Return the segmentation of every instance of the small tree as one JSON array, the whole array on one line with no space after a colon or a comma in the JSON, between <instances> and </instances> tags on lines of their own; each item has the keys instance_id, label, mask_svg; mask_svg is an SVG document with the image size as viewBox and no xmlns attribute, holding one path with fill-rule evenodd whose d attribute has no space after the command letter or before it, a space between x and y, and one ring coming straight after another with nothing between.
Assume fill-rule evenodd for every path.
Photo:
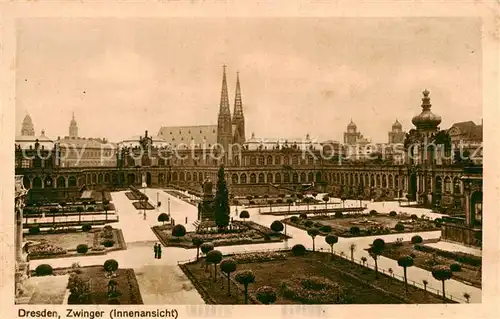
<instances>
[{"instance_id":1,"label":"small tree","mask_svg":"<svg viewBox=\"0 0 500 319\"><path fill-rule=\"evenodd\" d=\"M412 257L410 256L403 256L398 259L398 265L404 269L405 288L406 292L408 292L407 273L407 268L412 266L414 265L414 261Z\"/></svg>"},{"instance_id":2,"label":"small tree","mask_svg":"<svg viewBox=\"0 0 500 319\"><path fill-rule=\"evenodd\" d=\"M354 252L356 249L356 244L352 243L351 243L349 247L351 256L351 261L355 262L354 261Z\"/></svg>"},{"instance_id":3,"label":"small tree","mask_svg":"<svg viewBox=\"0 0 500 319\"><path fill-rule=\"evenodd\" d=\"M424 279L423 281L422 279L422 282L424 286L424 291L426 294L427 290L427 287L428 281Z\"/></svg>"},{"instance_id":4,"label":"small tree","mask_svg":"<svg viewBox=\"0 0 500 319\"><path fill-rule=\"evenodd\" d=\"M111 276L115 273L118 268L119 264L118 263L115 259L109 259L105 261L103 265L105 271Z\"/></svg>"},{"instance_id":5,"label":"small tree","mask_svg":"<svg viewBox=\"0 0 500 319\"><path fill-rule=\"evenodd\" d=\"M342 195L340 199L341 199L343 208L345 208L345 201L347 200L347 196L346 195Z\"/></svg>"},{"instance_id":6,"label":"small tree","mask_svg":"<svg viewBox=\"0 0 500 319\"><path fill-rule=\"evenodd\" d=\"M255 277L254 273L250 270L243 270L236 273L235 278L239 283L244 285L244 296L245 304L248 304L248 285L255 282Z\"/></svg>"},{"instance_id":7,"label":"small tree","mask_svg":"<svg viewBox=\"0 0 500 319\"><path fill-rule=\"evenodd\" d=\"M206 242L206 243L201 244L200 248L203 254L205 254L205 258L206 258L207 254L214 249L214 245L210 242ZM206 273L208 270L208 264L205 259L205 271Z\"/></svg>"},{"instance_id":8,"label":"small tree","mask_svg":"<svg viewBox=\"0 0 500 319\"><path fill-rule=\"evenodd\" d=\"M463 296L466 300L466 303L469 303L470 297L470 293L469 295L466 291L464 294L463 292Z\"/></svg>"},{"instance_id":9,"label":"small tree","mask_svg":"<svg viewBox=\"0 0 500 319\"><path fill-rule=\"evenodd\" d=\"M271 230L275 232L275 233L279 233L284 230L284 226L282 222L278 220L274 220L270 226Z\"/></svg>"},{"instance_id":10,"label":"small tree","mask_svg":"<svg viewBox=\"0 0 500 319\"><path fill-rule=\"evenodd\" d=\"M315 237L320 233L318 229L314 228L311 228L307 230L308 235L312 238L313 244L313 253L315 250Z\"/></svg>"},{"instance_id":11,"label":"small tree","mask_svg":"<svg viewBox=\"0 0 500 319\"><path fill-rule=\"evenodd\" d=\"M325 241L329 246L330 244L331 250L331 257L333 261L333 245L337 243L338 243L338 237L334 235L328 235L325 237Z\"/></svg>"},{"instance_id":12,"label":"small tree","mask_svg":"<svg viewBox=\"0 0 500 319\"><path fill-rule=\"evenodd\" d=\"M451 279L452 277L452 271L447 266L443 265L437 265L439 266L435 266L432 270L432 274L435 279L442 282L442 286L443 298L444 302L446 300L445 289L445 281Z\"/></svg>"},{"instance_id":13,"label":"small tree","mask_svg":"<svg viewBox=\"0 0 500 319\"><path fill-rule=\"evenodd\" d=\"M108 212L110 207L108 206L110 205L105 204L103 207L103 208L105 212L105 220L107 223L108 217Z\"/></svg>"},{"instance_id":14,"label":"small tree","mask_svg":"<svg viewBox=\"0 0 500 319\"><path fill-rule=\"evenodd\" d=\"M378 280L378 256L381 255L385 247L385 243L382 239L378 238L373 241L373 242L371 246L368 250L368 251L370 255L374 260L375 266L376 277Z\"/></svg>"},{"instance_id":15,"label":"small tree","mask_svg":"<svg viewBox=\"0 0 500 319\"><path fill-rule=\"evenodd\" d=\"M50 208L50 213L52 214L53 218L53 226L55 229L55 221L56 215L59 211L59 209L54 207L52 208Z\"/></svg>"},{"instance_id":16,"label":"small tree","mask_svg":"<svg viewBox=\"0 0 500 319\"><path fill-rule=\"evenodd\" d=\"M221 261L220 266L221 271L226 274L228 282L228 296L230 296L230 274L236 270L237 265L234 259L230 258L225 258L225 259Z\"/></svg>"},{"instance_id":17,"label":"small tree","mask_svg":"<svg viewBox=\"0 0 500 319\"><path fill-rule=\"evenodd\" d=\"M248 211L244 210L240 212L239 216L241 219L245 219L244 220L249 218L250 216Z\"/></svg>"},{"instance_id":18,"label":"small tree","mask_svg":"<svg viewBox=\"0 0 500 319\"><path fill-rule=\"evenodd\" d=\"M361 261L363 266L365 266L365 264L367 260L367 258L363 256L362 258L361 256Z\"/></svg>"},{"instance_id":19,"label":"small tree","mask_svg":"<svg viewBox=\"0 0 500 319\"><path fill-rule=\"evenodd\" d=\"M255 293L257 300L266 305L271 304L275 302L277 298L276 293L272 287L266 286L262 286L257 289Z\"/></svg>"},{"instance_id":20,"label":"small tree","mask_svg":"<svg viewBox=\"0 0 500 319\"><path fill-rule=\"evenodd\" d=\"M208 252L206 256L206 262L209 263L214 264L214 282L217 281L217 264L219 264L222 260L223 257L221 252L218 250L212 250Z\"/></svg>"},{"instance_id":21,"label":"small tree","mask_svg":"<svg viewBox=\"0 0 500 319\"><path fill-rule=\"evenodd\" d=\"M327 205L330 199L331 198L327 195L324 195L326 196L322 196L324 197L322 198L325 203L325 210L327 210Z\"/></svg>"},{"instance_id":22,"label":"small tree","mask_svg":"<svg viewBox=\"0 0 500 319\"><path fill-rule=\"evenodd\" d=\"M196 261L200 260L199 259L199 254L200 246L204 243L203 239L199 236L195 236L192 238L192 242L194 246L195 246L197 250L196 257Z\"/></svg>"},{"instance_id":23,"label":"small tree","mask_svg":"<svg viewBox=\"0 0 500 319\"><path fill-rule=\"evenodd\" d=\"M186 232L186 230L184 226L180 224L176 225L172 228L172 236L176 237L178 240L181 237L185 236Z\"/></svg>"},{"instance_id":24,"label":"small tree","mask_svg":"<svg viewBox=\"0 0 500 319\"><path fill-rule=\"evenodd\" d=\"M157 220L159 221L157 222L162 222L162 225L164 225L164 223L169 221L169 218L168 214L164 213L160 213L162 214L159 214Z\"/></svg>"}]
</instances>

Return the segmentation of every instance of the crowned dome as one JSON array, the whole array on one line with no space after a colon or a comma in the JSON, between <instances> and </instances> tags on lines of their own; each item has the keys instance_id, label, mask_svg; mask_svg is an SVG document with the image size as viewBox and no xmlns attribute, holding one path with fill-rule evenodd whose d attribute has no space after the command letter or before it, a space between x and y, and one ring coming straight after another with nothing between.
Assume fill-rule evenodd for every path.
<instances>
[{"instance_id":1,"label":"crowned dome","mask_svg":"<svg viewBox=\"0 0 500 319\"><path fill-rule=\"evenodd\" d=\"M431 112L431 105L429 96L430 92L427 90L423 90L422 107L422 112L418 115L414 116L412 119L412 123L419 129L428 129L432 128L433 129L438 127L442 120L440 116L435 114Z\"/></svg>"}]
</instances>

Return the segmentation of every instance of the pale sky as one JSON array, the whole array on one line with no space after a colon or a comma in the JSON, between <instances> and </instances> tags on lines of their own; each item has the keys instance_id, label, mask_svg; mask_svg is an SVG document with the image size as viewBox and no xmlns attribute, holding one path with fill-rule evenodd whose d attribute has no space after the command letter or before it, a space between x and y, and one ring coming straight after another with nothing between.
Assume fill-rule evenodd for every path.
<instances>
[{"instance_id":1,"label":"pale sky","mask_svg":"<svg viewBox=\"0 0 500 319\"><path fill-rule=\"evenodd\" d=\"M442 128L447 128L454 122L472 120L479 124L482 114L482 81L480 20L471 18L249 18L73 19L26 19L19 22L17 49L16 134L20 133L20 124L27 112L32 116L37 136L43 128L49 137L67 136L72 112L76 115L80 137L105 137L114 142L148 131L156 135L161 126L216 124L223 64L227 64L230 104L233 111L236 70L240 71L247 139L254 132L257 137L302 137L307 133L321 140L333 139L341 141L351 117L361 133L375 142L387 142L387 132L397 117L406 131L412 127L411 118L421 111L421 91L427 88L431 93L432 111L443 117Z\"/></svg>"}]
</instances>

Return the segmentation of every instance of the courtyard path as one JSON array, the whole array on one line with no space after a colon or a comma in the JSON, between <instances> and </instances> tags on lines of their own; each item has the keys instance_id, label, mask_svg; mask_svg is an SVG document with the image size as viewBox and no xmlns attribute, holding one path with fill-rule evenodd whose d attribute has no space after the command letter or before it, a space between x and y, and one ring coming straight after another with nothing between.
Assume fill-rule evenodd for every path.
<instances>
[{"instance_id":1,"label":"courtyard path","mask_svg":"<svg viewBox=\"0 0 500 319\"><path fill-rule=\"evenodd\" d=\"M192 286L187 278L177 266L177 262L195 258L196 250L173 247L164 247L162 260L154 259L153 252L153 244L159 241L149 227L160 224L156 221L158 214L167 210L167 202L170 197L170 212L176 223L185 224L188 231L194 229L192 223L197 217L197 208L160 190L152 189L146 189L146 194L150 197L150 202L155 203L157 195L162 204L159 210L149 210L144 221L143 214L136 210L123 192L115 192L111 194L121 220L114 227L122 229L127 246L127 250L112 252L106 255L37 260L30 261L31 270L41 263L47 263L55 267L69 267L74 262L79 262L81 266L88 265L102 265L106 259L115 258L122 268L133 268L138 275L138 281L145 304L161 304L176 303L195 304L203 302L198 292ZM300 243L308 248L312 248L312 240L305 231L288 225L286 232L294 238L281 243L266 243L254 245L244 245L217 247L223 254L269 249L290 248L294 245ZM358 260L363 257L367 258L369 264L373 264L373 260L364 249L368 248L375 238L381 237L388 243L400 238L408 241L416 233L406 233L380 236L351 238L340 238L334 249L338 253L343 252L350 257L349 247L352 242L357 246L353 257ZM460 299L464 292L470 293L470 302L481 302L481 290L454 280L447 280L446 285L447 294ZM428 287L441 290L441 283L435 280L430 272L416 267L410 267L408 271L408 280L420 283L425 279L429 282ZM258 214L258 208L244 208L240 206L238 212L244 209L249 211L251 220L268 227L273 221L282 218L278 216ZM396 261L380 256L378 263L380 269L392 269L396 275L403 275L403 269L397 265ZM417 233L425 239L435 239L440 237L440 231ZM317 236L316 241L316 249L330 250L323 237ZM232 206L230 215L237 220L236 207ZM412 208L419 215L426 212L415 208ZM384 205L388 210L392 210L391 205ZM187 216L188 224L184 223Z\"/></svg>"}]
</instances>

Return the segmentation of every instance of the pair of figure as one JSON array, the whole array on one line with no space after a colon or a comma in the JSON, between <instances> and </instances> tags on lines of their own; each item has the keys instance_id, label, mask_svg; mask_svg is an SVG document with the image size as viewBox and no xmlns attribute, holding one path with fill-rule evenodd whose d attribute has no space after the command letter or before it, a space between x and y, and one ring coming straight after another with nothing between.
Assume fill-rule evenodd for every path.
<instances>
[{"instance_id":1,"label":"pair of figure","mask_svg":"<svg viewBox=\"0 0 500 319\"><path fill-rule=\"evenodd\" d=\"M161 259L162 251L161 244L157 243L155 243L154 248L155 258L157 259Z\"/></svg>"}]
</instances>

